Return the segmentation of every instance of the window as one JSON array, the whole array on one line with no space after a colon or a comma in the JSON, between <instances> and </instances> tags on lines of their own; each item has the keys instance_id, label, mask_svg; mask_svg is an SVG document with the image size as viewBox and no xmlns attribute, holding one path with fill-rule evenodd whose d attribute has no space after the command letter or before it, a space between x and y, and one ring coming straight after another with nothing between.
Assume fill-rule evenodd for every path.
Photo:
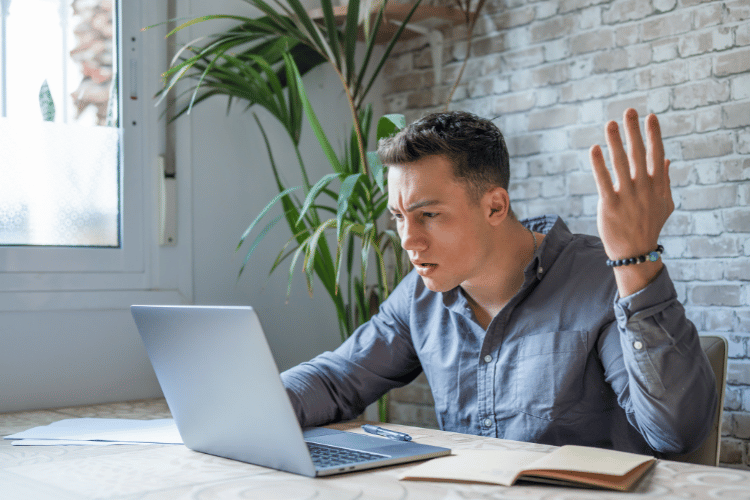
<instances>
[{"instance_id":1,"label":"window","mask_svg":"<svg viewBox=\"0 0 750 500\"><path fill-rule=\"evenodd\" d=\"M14 310L28 301L17 294L31 294L47 302L60 299L59 292L152 290L159 280L157 265L158 177L156 173L165 144L164 123L151 98L160 85L160 74L166 67L165 29L161 27L143 32L140 28L167 20L166 4L144 0L0 0L0 151L0 281L0 310ZM77 300L67 293L71 304Z\"/></svg>"}]
</instances>

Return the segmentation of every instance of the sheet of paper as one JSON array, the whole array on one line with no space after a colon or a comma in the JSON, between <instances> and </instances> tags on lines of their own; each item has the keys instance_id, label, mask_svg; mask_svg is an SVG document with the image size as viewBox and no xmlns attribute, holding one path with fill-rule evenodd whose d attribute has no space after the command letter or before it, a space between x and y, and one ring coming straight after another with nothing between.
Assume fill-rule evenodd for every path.
<instances>
[{"instance_id":1,"label":"sheet of paper","mask_svg":"<svg viewBox=\"0 0 750 500\"><path fill-rule=\"evenodd\" d=\"M546 453L524 451L506 450L454 450L451 456L436 458L409 469L400 475L400 479L456 481L468 481L481 482L511 486L519 472L534 461L543 457Z\"/></svg>"},{"instance_id":2,"label":"sheet of paper","mask_svg":"<svg viewBox=\"0 0 750 500\"><path fill-rule=\"evenodd\" d=\"M145 445L154 444L156 443L134 442L110 441L87 441L69 440L47 439L18 439L12 441L11 445L14 446L98 446L121 445Z\"/></svg>"},{"instance_id":3,"label":"sheet of paper","mask_svg":"<svg viewBox=\"0 0 750 500\"><path fill-rule=\"evenodd\" d=\"M91 418L75 418L63 420L44 426L37 427L8 436L3 439L15 440L20 439L70 441L78 441L136 443L182 444L182 440L172 419L141 420L133 419Z\"/></svg>"}]
</instances>

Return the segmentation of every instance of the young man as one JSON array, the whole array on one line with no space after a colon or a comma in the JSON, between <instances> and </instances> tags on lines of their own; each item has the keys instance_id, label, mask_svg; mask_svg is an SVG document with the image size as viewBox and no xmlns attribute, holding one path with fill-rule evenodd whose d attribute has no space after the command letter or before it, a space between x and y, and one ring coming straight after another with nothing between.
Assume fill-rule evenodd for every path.
<instances>
[{"instance_id":1,"label":"young man","mask_svg":"<svg viewBox=\"0 0 750 500\"><path fill-rule=\"evenodd\" d=\"M302 426L352 418L390 389L407 384L424 370L432 389L438 421L443 430L558 445L579 444L643 453L681 453L698 447L709 432L717 401L713 376L694 326L688 321L661 258L657 237L674 207L658 121L653 114L646 119L647 149L642 142L637 113L631 109L624 116L628 147L625 152L616 122L609 122L605 131L616 182L610 178L600 147L592 147L590 157L599 192L598 225L600 237L572 234L558 217L546 216L520 221L514 216L508 195L509 159L501 133L491 122L467 113L458 112L428 115L379 145L379 153L388 170L389 203L403 246L415 268L381 306L379 313L332 353L326 353L281 374Z\"/></svg>"}]
</instances>

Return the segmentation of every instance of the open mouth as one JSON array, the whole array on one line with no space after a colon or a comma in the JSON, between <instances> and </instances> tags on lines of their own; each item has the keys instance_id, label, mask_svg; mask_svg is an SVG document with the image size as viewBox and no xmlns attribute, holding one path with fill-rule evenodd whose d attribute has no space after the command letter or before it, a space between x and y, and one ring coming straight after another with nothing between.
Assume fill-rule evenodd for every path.
<instances>
[{"instance_id":1,"label":"open mouth","mask_svg":"<svg viewBox=\"0 0 750 500\"><path fill-rule=\"evenodd\" d=\"M421 263L415 263L414 265L419 268L426 269L433 268L437 266L437 264L433 263L428 263L425 262Z\"/></svg>"}]
</instances>

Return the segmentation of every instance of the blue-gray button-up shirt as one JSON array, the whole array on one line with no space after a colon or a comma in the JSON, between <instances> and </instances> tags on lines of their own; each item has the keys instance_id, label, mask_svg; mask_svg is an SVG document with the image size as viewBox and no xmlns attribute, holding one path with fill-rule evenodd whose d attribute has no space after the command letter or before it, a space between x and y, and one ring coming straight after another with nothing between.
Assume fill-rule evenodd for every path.
<instances>
[{"instance_id":1,"label":"blue-gray button-up shirt","mask_svg":"<svg viewBox=\"0 0 750 500\"><path fill-rule=\"evenodd\" d=\"M281 374L302 426L319 425L356 416L388 390L407 384L424 370L433 394L438 422L443 430L555 445L576 444L643 453L677 453L698 447L708 434L718 400L713 375L693 324L687 319L665 268L644 290L623 299L618 296L613 271L605 265L606 257L601 241L593 236L572 234L559 217L547 216L521 221L525 226L546 236L525 272L525 281L511 301L494 317L486 331L479 325L460 286L443 294L427 289L416 271L409 274L381 306L379 312L333 352L326 352Z\"/></svg>"}]
</instances>

